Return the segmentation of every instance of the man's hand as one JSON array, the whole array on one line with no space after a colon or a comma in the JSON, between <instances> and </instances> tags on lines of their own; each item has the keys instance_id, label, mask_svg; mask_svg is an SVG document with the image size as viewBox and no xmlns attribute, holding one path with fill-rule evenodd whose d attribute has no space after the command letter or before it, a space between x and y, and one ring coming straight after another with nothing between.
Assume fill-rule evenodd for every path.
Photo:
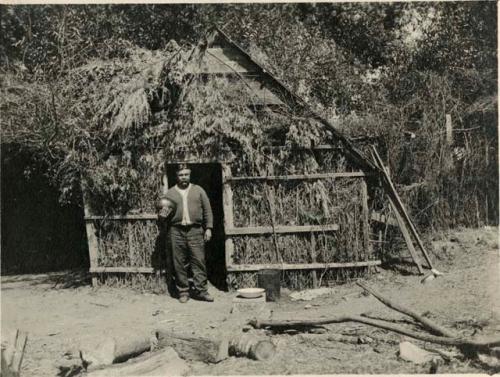
<instances>
[{"instance_id":1,"label":"man's hand","mask_svg":"<svg viewBox=\"0 0 500 377\"><path fill-rule=\"evenodd\" d=\"M164 207L160 209L159 216L163 218L167 218L172 211L172 209L168 207Z\"/></svg>"},{"instance_id":2,"label":"man's hand","mask_svg":"<svg viewBox=\"0 0 500 377\"><path fill-rule=\"evenodd\" d=\"M206 229L204 235L204 240L205 242L209 242L210 241L212 237L212 233L211 229Z\"/></svg>"}]
</instances>

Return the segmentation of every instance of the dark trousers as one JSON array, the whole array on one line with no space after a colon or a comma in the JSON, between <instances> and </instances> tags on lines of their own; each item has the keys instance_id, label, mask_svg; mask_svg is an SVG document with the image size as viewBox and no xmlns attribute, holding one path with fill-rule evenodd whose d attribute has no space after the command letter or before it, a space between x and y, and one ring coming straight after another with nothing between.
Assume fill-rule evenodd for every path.
<instances>
[{"instance_id":1,"label":"dark trousers","mask_svg":"<svg viewBox=\"0 0 500 377\"><path fill-rule=\"evenodd\" d=\"M187 294L189 290L188 274L187 267L190 266L193 274L193 280L194 288L199 292L207 292L207 278L205 261L204 236L204 229L200 226L172 226L170 229L170 236L177 289L180 295Z\"/></svg>"}]
</instances>

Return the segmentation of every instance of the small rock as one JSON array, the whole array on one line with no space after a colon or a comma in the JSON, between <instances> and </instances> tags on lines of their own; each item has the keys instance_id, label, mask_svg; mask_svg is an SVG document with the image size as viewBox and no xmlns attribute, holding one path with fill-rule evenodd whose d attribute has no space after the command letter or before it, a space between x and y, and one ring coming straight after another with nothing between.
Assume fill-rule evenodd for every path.
<instances>
[{"instance_id":1,"label":"small rock","mask_svg":"<svg viewBox=\"0 0 500 377\"><path fill-rule=\"evenodd\" d=\"M400 349L399 352L399 357L404 360L412 362L416 364L421 364L429 362L433 360L439 359L439 355L424 350L417 346L409 342L403 342L399 344Z\"/></svg>"},{"instance_id":2,"label":"small rock","mask_svg":"<svg viewBox=\"0 0 500 377\"><path fill-rule=\"evenodd\" d=\"M500 366L500 358L499 358L496 356L491 354L487 354L479 353L478 356L479 360L483 363L487 365L492 368L499 368Z\"/></svg>"},{"instance_id":3,"label":"small rock","mask_svg":"<svg viewBox=\"0 0 500 377\"><path fill-rule=\"evenodd\" d=\"M312 305L308 304L309 305L305 305L304 308L305 309L311 309L312 307Z\"/></svg>"},{"instance_id":4,"label":"small rock","mask_svg":"<svg viewBox=\"0 0 500 377\"><path fill-rule=\"evenodd\" d=\"M367 336L361 336L363 337L358 337L357 341L359 345L360 344L369 344L373 343L373 339Z\"/></svg>"},{"instance_id":5,"label":"small rock","mask_svg":"<svg viewBox=\"0 0 500 377\"><path fill-rule=\"evenodd\" d=\"M432 361L431 359L430 371L429 369L429 374L436 374L438 373L439 365L440 365L439 360L437 360L433 359Z\"/></svg>"},{"instance_id":6,"label":"small rock","mask_svg":"<svg viewBox=\"0 0 500 377\"><path fill-rule=\"evenodd\" d=\"M435 278L434 274L431 274L427 276L422 279L421 282L423 284L427 284L431 282L431 281L435 279Z\"/></svg>"}]
</instances>

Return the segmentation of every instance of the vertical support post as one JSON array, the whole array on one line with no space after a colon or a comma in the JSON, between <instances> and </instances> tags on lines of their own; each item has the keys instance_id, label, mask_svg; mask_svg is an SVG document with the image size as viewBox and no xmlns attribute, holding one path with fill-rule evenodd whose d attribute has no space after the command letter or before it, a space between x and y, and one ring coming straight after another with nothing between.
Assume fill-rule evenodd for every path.
<instances>
[{"instance_id":1,"label":"vertical support post","mask_svg":"<svg viewBox=\"0 0 500 377\"><path fill-rule=\"evenodd\" d=\"M134 266L135 264L135 249L133 246L133 226L131 222L131 220L127 220L127 237L128 247L130 262L130 266Z\"/></svg>"},{"instance_id":2,"label":"vertical support post","mask_svg":"<svg viewBox=\"0 0 500 377\"><path fill-rule=\"evenodd\" d=\"M369 216L368 197L368 193L366 179L365 177L361 177L361 193L362 207L363 229L363 245L365 252L365 260L368 260L372 253L369 236L370 232L369 225Z\"/></svg>"},{"instance_id":3,"label":"vertical support post","mask_svg":"<svg viewBox=\"0 0 500 377\"><path fill-rule=\"evenodd\" d=\"M489 223L489 210L488 195L488 191L485 191L485 225L488 225ZM487 140L485 143L485 168L487 171L489 164L489 144Z\"/></svg>"},{"instance_id":4,"label":"vertical support post","mask_svg":"<svg viewBox=\"0 0 500 377\"><path fill-rule=\"evenodd\" d=\"M273 241L275 249L276 257L277 262L284 263L279 249L278 238L275 231L276 225L276 210L275 203L276 205L275 192L275 188L272 186L268 188L265 181L264 183L264 190L268 204L271 223L273 234L272 232ZM274 174L274 167L271 163L267 168L267 174L273 176Z\"/></svg>"},{"instance_id":5,"label":"vertical support post","mask_svg":"<svg viewBox=\"0 0 500 377\"><path fill-rule=\"evenodd\" d=\"M311 234L311 251L310 249L311 261L312 263L316 263L316 240L315 235L312 231ZM311 273L313 284L313 288L319 288L317 274L316 270L312 270Z\"/></svg>"},{"instance_id":6,"label":"vertical support post","mask_svg":"<svg viewBox=\"0 0 500 377\"><path fill-rule=\"evenodd\" d=\"M230 181L228 180L232 175L230 167L226 164L222 164L223 184L223 200L224 222L224 228L225 230L234 228L233 205L233 194ZM225 258L226 268L229 268L233 263L234 245L232 237L225 234Z\"/></svg>"},{"instance_id":7,"label":"vertical support post","mask_svg":"<svg viewBox=\"0 0 500 377\"><path fill-rule=\"evenodd\" d=\"M98 267L98 242L96 234L95 226L93 220L88 218L92 215L90 209L89 201L86 189L84 184L81 185L82 196L84 207L84 212L86 228L87 237L89 253L90 270L92 277L92 286L97 287L97 277L93 271L94 268Z\"/></svg>"},{"instance_id":8,"label":"vertical support post","mask_svg":"<svg viewBox=\"0 0 500 377\"><path fill-rule=\"evenodd\" d=\"M450 114L446 114L446 141L449 146L451 146L453 143L453 136L452 121L451 116Z\"/></svg>"}]
</instances>

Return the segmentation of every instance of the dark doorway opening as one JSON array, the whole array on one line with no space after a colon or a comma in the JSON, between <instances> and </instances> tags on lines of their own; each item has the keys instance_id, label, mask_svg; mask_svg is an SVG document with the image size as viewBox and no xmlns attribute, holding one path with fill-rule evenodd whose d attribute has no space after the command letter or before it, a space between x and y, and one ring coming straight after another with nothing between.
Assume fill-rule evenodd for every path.
<instances>
[{"instance_id":1,"label":"dark doorway opening","mask_svg":"<svg viewBox=\"0 0 500 377\"><path fill-rule=\"evenodd\" d=\"M39 273L88 268L89 264L87 241L85 230L84 216L81 203L73 203L62 205L59 201L59 191L51 185L45 175L48 167L36 159L28 152L21 150L18 146L10 144L2 144L1 153L1 266L1 274Z\"/></svg>"},{"instance_id":2,"label":"dark doorway opening","mask_svg":"<svg viewBox=\"0 0 500 377\"><path fill-rule=\"evenodd\" d=\"M215 163L195 163L189 164L191 171L191 182L200 186L206 191L210 201L214 218L214 226L212 240L206 244L206 255L207 273L210 283L219 289L227 290L226 279L225 252L224 221L222 190L222 168L221 164ZM167 164L166 169L169 188L176 184L175 165Z\"/></svg>"}]
</instances>

